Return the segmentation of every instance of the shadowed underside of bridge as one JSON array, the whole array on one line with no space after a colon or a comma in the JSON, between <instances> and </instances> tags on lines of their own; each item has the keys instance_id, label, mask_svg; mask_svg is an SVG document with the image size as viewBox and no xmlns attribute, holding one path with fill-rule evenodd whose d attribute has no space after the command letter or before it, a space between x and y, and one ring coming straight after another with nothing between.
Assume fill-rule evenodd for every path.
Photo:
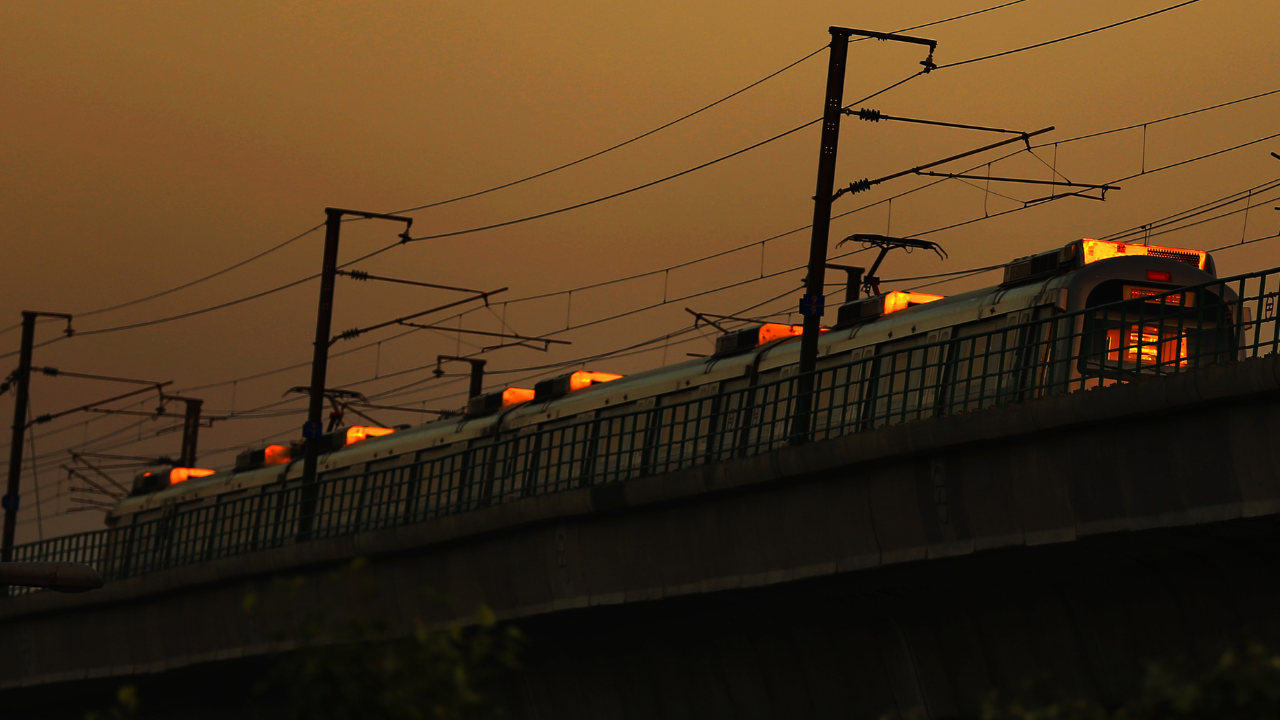
<instances>
[{"instance_id":1,"label":"shadowed underside of bridge","mask_svg":"<svg viewBox=\"0 0 1280 720\"><path fill-rule=\"evenodd\" d=\"M118 582L87 596L34 595L8 600L0 609L0 675L6 706L23 708L140 678L158 705L186 703L210 689L229 715L244 711L247 695L230 689L261 670L276 631L294 632L299 619L318 609L376 614L401 627L413 618L448 623L482 600L532 636L515 714L534 718L812 716L875 717L887 712L920 712L931 717L973 716L986 690L1018 691L1027 684L1114 703L1137 687L1144 658L1181 658L1203 664L1233 639L1266 633L1280 612L1280 566L1273 550L1280 531L1280 450L1274 440L1280 425L1280 363L1271 358L886 429L696 470L543 496L428 523L238 556ZM241 611L246 593L270 593L272 575L301 574L312 579L301 593L251 618ZM373 602L359 600L332 566L355 555L371 558L365 575L380 590ZM457 600L457 612L421 600L424 586L442 590Z\"/></svg>"}]
</instances>

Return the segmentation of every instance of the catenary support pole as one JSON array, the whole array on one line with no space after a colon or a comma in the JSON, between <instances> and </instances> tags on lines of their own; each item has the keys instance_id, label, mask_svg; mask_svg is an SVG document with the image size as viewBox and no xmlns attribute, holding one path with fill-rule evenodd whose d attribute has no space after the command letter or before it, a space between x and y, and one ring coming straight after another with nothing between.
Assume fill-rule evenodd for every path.
<instances>
[{"instance_id":1,"label":"catenary support pole","mask_svg":"<svg viewBox=\"0 0 1280 720\"><path fill-rule=\"evenodd\" d=\"M203 400L192 398L182 398L185 405L185 410L182 441L180 467L196 467L199 432Z\"/></svg>"},{"instance_id":2,"label":"catenary support pole","mask_svg":"<svg viewBox=\"0 0 1280 720\"><path fill-rule=\"evenodd\" d=\"M0 542L0 561L7 562L12 560L17 514L20 496L20 483L29 396L29 383L34 341L35 322L39 313L28 311L22 311L22 334L20 344L19 365L14 377L15 395L9 470L6 492L2 501L4 512L3 536Z\"/></svg>"},{"instance_id":3,"label":"catenary support pole","mask_svg":"<svg viewBox=\"0 0 1280 720\"><path fill-rule=\"evenodd\" d=\"M804 317L800 354L797 401L791 437L793 443L804 443L809 437L811 409L818 344L824 307L825 268L829 238L829 230L845 79L847 51L852 30L834 26L828 29L831 35L830 52L813 217L810 249L807 269L805 294L800 303L800 311Z\"/></svg>"},{"instance_id":4,"label":"catenary support pole","mask_svg":"<svg viewBox=\"0 0 1280 720\"><path fill-rule=\"evenodd\" d=\"M303 478L304 486L301 493L298 523L299 540L309 539L314 516L317 493L315 485L323 426L321 421L325 400L324 392L326 379L340 233L343 210L326 207L326 229L321 271L319 299L314 343L308 414L303 430L306 445Z\"/></svg>"},{"instance_id":5,"label":"catenary support pole","mask_svg":"<svg viewBox=\"0 0 1280 720\"><path fill-rule=\"evenodd\" d=\"M408 230L414 220L409 217L330 207L326 209L326 230L321 272L321 283L314 344L308 415L303 431L306 448L298 520L298 540L310 540L319 490L315 484L323 434L322 414L324 410L328 355L331 344L331 328L340 234L342 218L349 215L370 219L381 219L404 223L406 227L401 240L408 240Z\"/></svg>"}]
</instances>

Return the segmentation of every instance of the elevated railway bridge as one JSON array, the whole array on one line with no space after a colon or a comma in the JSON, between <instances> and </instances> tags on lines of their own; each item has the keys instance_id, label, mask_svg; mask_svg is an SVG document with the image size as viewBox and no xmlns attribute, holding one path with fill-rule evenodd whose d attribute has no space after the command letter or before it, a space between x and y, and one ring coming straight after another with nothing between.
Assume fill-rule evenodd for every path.
<instances>
[{"instance_id":1,"label":"elevated railway bridge","mask_svg":"<svg viewBox=\"0 0 1280 720\"><path fill-rule=\"evenodd\" d=\"M997 326L966 333L932 333L909 346L824 358L813 376L812 435L797 443L792 430L800 377L784 370L749 386L729 383L671 402L590 414L388 464L370 460L306 485L284 483L227 495L182 512L18 547L15 560L69 560L92 563L108 581L104 589L81 595L31 593L0 600L0 686L12 708L55 704L125 682L141 682L158 704L202 701L233 716L247 700L227 680L254 675L314 609L376 615L403 629L415 618L441 625L462 619L481 601L531 636L513 714L533 718L769 716L842 717L907 713L939 718L975 716L987 690L1013 692L1047 675L1062 693L1117 703L1141 681L1143 659L1178 657L1207 663L1230 641L1266 632L1280 617L1280 325L1274 316L1278 269L1077 310L1012 314ZM288 607L249 617L242 610L246 595L268 596L280 575L310 580ZM380 592L373 601L356 599L333 568L357 556L369 559L365 575ZM420 600L426 587L449 594L453 607Z\"/></svg>"}]
</instances>

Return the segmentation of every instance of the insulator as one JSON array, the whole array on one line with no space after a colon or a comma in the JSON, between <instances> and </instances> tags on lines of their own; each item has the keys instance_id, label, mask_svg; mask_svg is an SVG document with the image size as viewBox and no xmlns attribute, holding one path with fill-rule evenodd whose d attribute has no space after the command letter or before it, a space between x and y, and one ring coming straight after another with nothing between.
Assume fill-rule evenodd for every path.
<instances>
[{"instance_id":1,"label":"insulator","mask_svg":"<svg viewBox=\"0 0 1280 720\"><path fill-rule=\"evenodd\" d=\"M863 179L850 183L847 190L851 193L857 193L869 190L872 186L870 179Z\"/></svg>"},{"instance_id":2,"label":"insulator","mask_svg":"<svg viewBox=\"0 0 1280 720\"><path fill-rule=\"evenodd\" d=\"M349 277L356 280L363 281L368 280L368 272L356 270L353 270L348 272Z\"/></svg>"},{"instance_id":3,"label":"insulator","mask_svg":"<svg viewBox=\"0 0 1280 720\"><path fill-rule=\"evenodd\" d=\"M53 377L59 374L58 368L54 367L42 367L41 370L42 374Z\"/></svg>"},{"instance_id":4,"label":"insulator","mask_svg":"<svg viewBox=\"0 0 1280 720\"><path fill-rule=\"evenodd\" d=\"M882 114L880 111L872 109L862 108L857 113L860 119L871 122L879 122L882 118Z\"/></svg>"},{"instance_id":5,"label":"insulator","mask_svg":"<svg viewBox=\"0 0 1280 720\"><path fill-rule=\"evenodd\" d=\"M354 328L342 332L339 337L345 340L354 338L362 334L363 330L358 328Z\"/></svg>"}]
</instances>

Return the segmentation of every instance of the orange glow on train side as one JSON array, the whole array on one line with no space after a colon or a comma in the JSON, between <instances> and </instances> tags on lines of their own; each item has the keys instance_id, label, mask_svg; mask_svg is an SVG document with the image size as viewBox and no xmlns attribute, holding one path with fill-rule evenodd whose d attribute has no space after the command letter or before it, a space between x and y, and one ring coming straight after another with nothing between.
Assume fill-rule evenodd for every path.
<instances>
[{"instance_id":1,"label":"orange glow on train side","mask_svg":"<svg viewBox=\"0 0 1280 720\"><path fill-rule=\"evenodd\" d=\"M1116 242L1086 238L1082 240L1083 252L1083 265L1116 257L1141 256L1160 257L1177 260L1204 271L1208 252L1190 249Z\"/></svg>"},{"instance_id":2,"label":"orange glow on train side","mask_svg":"<svg viewBox=\"0 0 1280 720\"><path fill-rule=\"evenodd\" d=\"M623 375L599 372L582 371L578 371L573 373L570 379L570 391L574 391L585 388L597 383L607 383L622 378Z\"/></svg>"},{"instance_id":3,"label":"orange glow on train side","mask_svg":"<svg viewBox=\"0 0 1280 720\"><path fill-rule=\"evenodd\" d=\"M930 294L898 291L888 292L884 297L884 305L883 314L887 315L915 305L925 304L942 299L946 296Z\"/></svg>"},{"instance_id":4,"label":"orange glow on train side","mask_svg":"<svg viewBox=\"0 0 1280 720\"><path fill-rule=\"evenodd\" d=\"M292 453L288 446L275 444L265 447L263 453L263 466L274 466L288 463L292 458Z\"/></svg>"},{"instance_id":5,"label":"orange glow on train side","mask_svg":"<svg viewBox=\"0 0 1280 720\"><path fill-rule=\"evenodd\" d=\"M764 344L779 339L797 336L802 334L803 330L803 325L792 325L772 323L761 325L759 331L758 344Z\"/></svg>"},{"instance_id":6,"label":"orange glow on train side","mask_svg":"<svg viewBox=\"0 0 1280 720\"><path fill-rule=\"evenodd\" d=\"M395 432L395 429L366 426L353 426L347 430L346 437L346 444L348 445L373 437L383 436Z\"/></svg>"},{"instance_id":7,"label":"orange glow on train side","mask_svg":"<svg viewBox=\"0 0 1280 720\"><path fill-rule=\"evenodd\" d=\"M171 485L180 483L192 478L208 477L217 471L211 469L191 468L174 468L170 470L169 479Z\"/></svg>"},{"instance_id":8,"label":"orange glow on train side","mask_svg":"<svg viewBox=\"0 0 1280 720\"><path fill-rule=\"evenodd\" d=\"M519 388L508 388L503 391L502 398L502 402L503 406L534 400L535 393L533 389Z\"/></svg>"}]
</instances>

